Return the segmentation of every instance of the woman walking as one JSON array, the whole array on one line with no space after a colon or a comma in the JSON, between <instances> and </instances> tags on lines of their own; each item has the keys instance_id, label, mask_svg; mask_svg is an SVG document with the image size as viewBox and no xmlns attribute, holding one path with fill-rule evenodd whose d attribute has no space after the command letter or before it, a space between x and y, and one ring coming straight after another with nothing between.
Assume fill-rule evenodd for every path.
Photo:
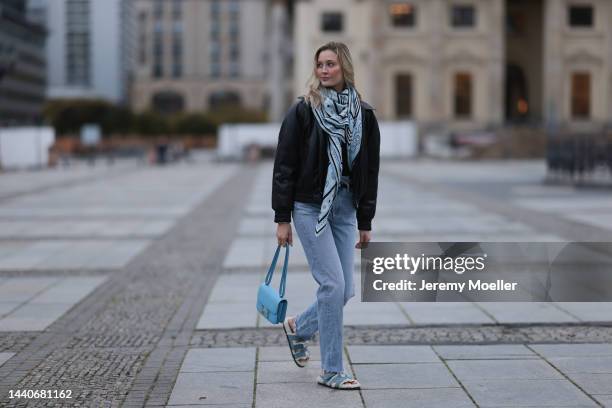
<instances>
[{"instance_id":1,"label":"woman walking","mask_svg":"<svg viewBox=\"0 0 612 408\"><path fill-rule=\"evenodd\" d=\"M310 358L306 343L319 331L322 373L317 380L319 384L338 389L359 389L361 384L343 369L343 307L354 294L354 248L362 248L370 241L371 223L375 213L378 181L380 135L377 121L371 106L362 101L355 87L353 64L348 47L344 43L330 42L320 47L314 55L313 74L309 82L307 94L289 108L280 130L273 172L272 204L277 225L277 238L279 245L293 244L291 222L292 217L314 279L319 284L315 302L297 316L287 318L283 325L294 362L300 367L304 367Z\"/></svg>"}]
</instances>

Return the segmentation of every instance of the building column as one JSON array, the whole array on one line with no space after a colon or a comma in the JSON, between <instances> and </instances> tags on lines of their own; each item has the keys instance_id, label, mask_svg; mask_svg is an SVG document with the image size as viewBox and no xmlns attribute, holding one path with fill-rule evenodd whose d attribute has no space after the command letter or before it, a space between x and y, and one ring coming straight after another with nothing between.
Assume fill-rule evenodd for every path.
<instances>
[{"instance_id":1,"label":"building column","mask_svg":"<svg viewBox=\"0 0 612 408\"><path fill-rule=\"evenodd\" d=\"M563 28L565 21L562 4L561 0L545 0L544 11L544 98L545 102L543 116L546 126L555 129L563 120L563 104L566 102L563 97L564 80L563 75L562 43L563 37Z\"/></svg>"},{"instance_id":2,"label":"building column","mask_svg":"<svg viewBox=\"0 0 612 408\"><path fill-rule=\"evenodd\" d=\"M388 119L392 114L392 101L388 99L391 97L385 93L385 87L381 80L381 67L383 55L382 51L384 48L384 36L383 32L384 19L387 11L386 6L382 6L376 1L371 1L368 5L371 18L371 24L369 28L371 35L371 44L368 51L368 58L367 62L368 72L368 87L367 92L370 98L370 102L377 110L378 119Z\"/></svg>"},{"instance_id":3,"label":"building column","mask_svg":"<svg viewBox=\"0 0 612 408\"><path fill-rule=\"evenodd\" d=\"M607 59L604 65L603 78L604 76L603 84L604 82L605 95L604 99L606 105L603 111L606 112L607 124L612 125L612 27L608 24L606 28L607 31L605 43L607 44L608 52ZM604 2L597 5L603 10L606 21L610 21L612 18L612 5L608 2Z\"/></svg>"},{"instance_id":4,"label":"building column","mask_svg":"<svg viewBox=\"0 0 612 408\"><path fill-rule=\"evenodd\" d=\"M268 72L267 70L269 101L269 117L270 121L275 122L281 121L286 109L285 103L286 65L289 61L285 54L285 47L283 47L283 40L286 33L287 18L286 5L284 0L273 0L271 7L270 36L270 46L267 56Z\"/></svg>"},{"instance_id":5,"label":"building column","mask_svg":"<svg viewBox=\"0 0 612 408\"><path fill-rule=\"evenodd\" d=\"M489 45L491 52L490 70L489 74L488 111L488 122L495 125L501 125L504 121L505 64L505 0L495 0L491 7L491 33Z\"/></svg>"},{"instance_id":6,"label":"building column","mask_svg":"<svg viewBox=\"0 0 612 408\"><path fill-rule=\"evenodd\" d=\"M429 101L429 113L426 121L434 125L439 124L448 119L445 115L445 97L444 92L446 80L443 67L444 37L444 29L437 25L432 25L428 35L430 44L429 77L428 85L429 93L428 97ZM433 0L427 3L430 3L432 21L447 21L445 2L438 0Z\"/></svg>"}]
</instances>

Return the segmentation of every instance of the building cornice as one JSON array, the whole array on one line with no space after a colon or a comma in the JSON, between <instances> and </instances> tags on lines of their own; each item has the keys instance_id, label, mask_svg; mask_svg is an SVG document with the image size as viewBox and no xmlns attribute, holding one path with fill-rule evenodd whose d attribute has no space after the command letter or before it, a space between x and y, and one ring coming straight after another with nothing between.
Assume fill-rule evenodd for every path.
<instances>
[{"instance_id":1,"label":"building cornice","mask_svg":"<svg viewBox=\"0 0 612 408\"><path fill-rule=\"evenodd\" d=\"M425 64L428 62L427 58L423 56L407 50L404 50L400 53L396 53L388 55L382 57L385 64Z\"/></svg>"},{"instance_id":2,"label":"building cornice","mask_svg":"<svg viewBox=\"0 0 612 408\"><path fill-rule=\"evenodd\" d=\"M565 61L570 64L582 64L599 65L603 65L604 63L602 56L593 53L589 50L584 48L579 48L566 53L565 57Z\"/></svg>"},{"instance_id":3,"label":"building cornice","mask_svg":"<svg viewBox=\"0 0 612 408\"><path fill-rule=\"evenodd\" d=\"M443 62L448 64L457 63L477 64L481 64L488 61L486 58L470 50L464 49L458 49L460 50L455 50L443 56L442 59Z\"/></svg>"}]
</instances>

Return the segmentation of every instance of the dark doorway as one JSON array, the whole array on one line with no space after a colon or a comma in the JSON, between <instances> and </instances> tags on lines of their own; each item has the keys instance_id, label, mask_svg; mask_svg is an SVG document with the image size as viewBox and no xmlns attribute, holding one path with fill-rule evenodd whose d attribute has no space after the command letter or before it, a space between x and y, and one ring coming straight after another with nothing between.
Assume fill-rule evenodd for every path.
<instances>
[{"instance_id":1,"label":"dark doorway","mask_svg":"<svg viewBox=\"0 0 612 408\"><path fill-rule=\"evenodd\" d=\"M526 77L523 70L520 66L513 64L506 64L505 95L505 100L506 120L513 122L519 122L526 121L529 116L529 104L528 85Z\"/></svg>"},{"instance_id":2,"label":"dark doorway","mask_svg":"<svg viewBox=\"0 0 612 408\"><path fill-rule=\"evenodd\" d=\"M395 88L396 96L395 101L397 118L411 118L413 115L413 102L412 104L413 87L412 74L398 74L395 78Z\"/></svg>"},{"instance_id":3,"label":"dark doorway","mask_svg":"<svg viewBox=\"0 0 612 408\"><path fill-rule=\"evenodd\" d=\"M541 120L543 112L543 26L544 22L543 9L543 0L506 0L505 21L505 48L506 52L505 95L504 101L506 122L537 122Z\"/></svg>"}]
</instances>

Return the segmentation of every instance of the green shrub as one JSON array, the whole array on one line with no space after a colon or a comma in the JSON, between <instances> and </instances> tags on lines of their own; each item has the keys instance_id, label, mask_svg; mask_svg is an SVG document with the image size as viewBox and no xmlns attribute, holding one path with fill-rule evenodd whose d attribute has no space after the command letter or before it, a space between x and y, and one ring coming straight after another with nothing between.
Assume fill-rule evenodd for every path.
<instances>
[{"instance_id":1,"label":"green shrub","mask_svg":"<svg viewBox=\"0 0 612 408\"><path fill-rule=\"evenodd\" d=\"M239 106L227 105L214 109L207 113L183 113L168 115L153 111L147 111L140 113L133 113L129 108L112 104L103 100L81 99L61 99L48 101L43 112L48 123L53 126L58 135L79 135L81 128L84 124L98 124L101 128L103 135L117 135L138 134L144 136L175 135L190 135L194 136L215 135L219 125L226 123L261 123L267 121L267 114L262 111L243 108Z\"/></svg>"},{"instance_id":2,"label":"green shrub","mask_svg":"<svg viewBox=\"0 0 612 408\"><path fill-rule=\"evenodd\" d=\"M222 107L210 110L208 113L211 119L218 125L226 123L260 123L267 122L267 114L263 111L245 108L238 106L227 105Z\"/></svg>"},{"instance_id":3,"label":"green shrub","mask_svg":"<svg viewBox=\"0 0 612 408\"><path fill-rule=\"evenodd\" d=\"M175 134L200 135L207 135L216 134L217 130L217 124L208 116L201 113L185 113L176 115L173 119L173 129Z\"/></svg>"},{"instance_id":4,"label":"green shrub","mask_svg":"<svg viewBox=\"0 0 612 408\"><path fill-rule=\"evenodd\" d=\"M158 113L150 111L146 111L135 115L134 124L132 128L133 132L144 136L151 135L160 135L170 133L171 127L167 117Z\"/></svg>"},{"instance_id":5,"label":"green shrub","mask_svg":"<svg viewBox=\"0 0 612 408\"><path fill-rule=\"evenodd\" d=\"M117 106L102 100L82 99L63 99L59 100L51 100L46 103L44 110L44 116L47 122L55 128L57 134L79 134L81 127L85 124L98 124L101 128L103 134L116 133L125 133L130 131L133 125L133 115L129 109L125 107Z\"/></svg>"}]
</instances>

